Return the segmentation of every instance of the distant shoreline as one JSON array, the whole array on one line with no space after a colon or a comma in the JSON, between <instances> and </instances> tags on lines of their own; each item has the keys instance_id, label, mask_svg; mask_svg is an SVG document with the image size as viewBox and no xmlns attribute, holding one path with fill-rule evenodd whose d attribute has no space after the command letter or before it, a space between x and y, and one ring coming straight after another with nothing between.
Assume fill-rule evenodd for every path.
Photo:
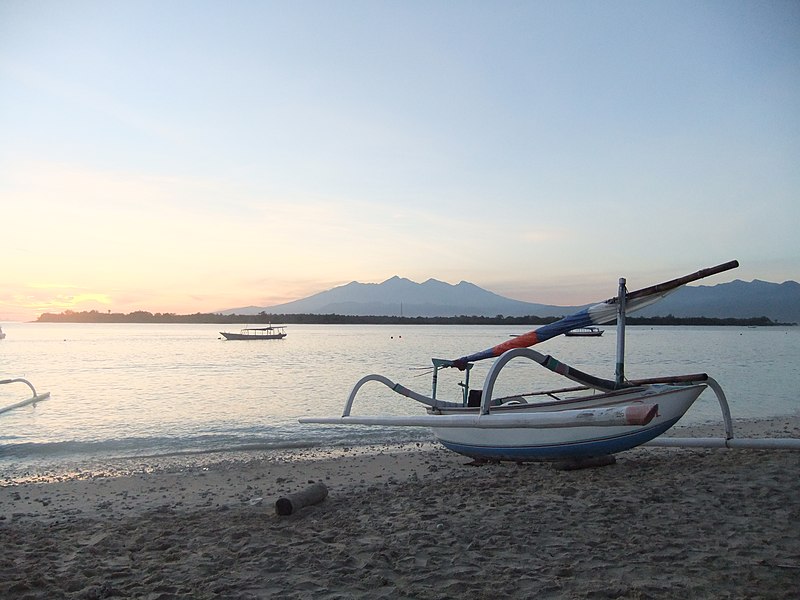
<instances>
[{"instance_id":1,"label":"distant shoreline","mask_svg":"<svg viewBox=\"0 0 800 600\"><path fill-rule=\"evenodd\" d=\"M137 311L130 313L102 313L98 311L66 311L61 313L44 313L34 322L41 323L174 323L197 324L266 324L271 323L294 324L343 324L438 325L542 325L554 322L562 317L516 316L497 315L493 317L477 316L429 317L362 316L331 314L272 314L263 312L256 315L226 315L214 313L199 313L184 315L169 313L152 313L145 311ZM669 315L664 317L628 317L625 322L629 325L675 326L794 326L798 324L776 322L764 316L745 318L680 317Z\"/></svg>"}]
</instances>

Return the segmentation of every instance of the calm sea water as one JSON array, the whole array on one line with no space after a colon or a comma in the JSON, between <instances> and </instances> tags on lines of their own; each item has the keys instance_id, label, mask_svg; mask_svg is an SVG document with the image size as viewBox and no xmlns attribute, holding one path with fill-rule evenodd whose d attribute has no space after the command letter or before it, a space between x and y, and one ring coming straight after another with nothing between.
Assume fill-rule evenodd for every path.
<instances>
[{"instance_id":1,"label":"calm sea water","mask_svg":"<svg viewBox=\"0 0 800 600\"><path fill-rule=\"evenodd\" d=\"M144 469L176 456L186 461L220 453L338 446L432 439L428 430L405 428L353 428L299 425L298 416L339 415L352 385L366 373L380 373L417 391L430 392L430 375L414 368L430 366L430 357L453 358L489 347L531 327L459 326L291 325L285 340L253 342L223 341L217 325L74 324L11 323L3 325L8 337L0 342L0 378L24 377L52 396L48 401L0 415L0 475L13 478L32 473L67 473L82 469L98 469L131 459ZM800 410L800 328L629 327L626 338L626 374L629 378L707 372L722 384L736 419L795 414ZM616 338L613 326L600 338L555 338L536 348L592 374L613 378ZM504 370L497 393L513 393L563 385L564 380L528 361L515 361ZM353 413L421 414L421 407L373 383L364 388ZM721 414L713 392L706 391L681 423L717 422ZM463 373L446 370L440 375L439 398L459 400ZM30 396L28 388L21 384L0 386L0 407ZM487 360L473 368L471 386L479 387L491 363Z\"/></svg>"}]
</instances>

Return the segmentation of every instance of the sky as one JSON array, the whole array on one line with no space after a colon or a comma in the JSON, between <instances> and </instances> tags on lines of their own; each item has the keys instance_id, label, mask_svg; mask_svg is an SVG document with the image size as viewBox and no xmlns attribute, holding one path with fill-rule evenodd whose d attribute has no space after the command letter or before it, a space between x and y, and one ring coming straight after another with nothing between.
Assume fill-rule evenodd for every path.
<instances>
[{"instance_id":1,"label":"sky","mask_svg":"<svg viewBox=\"0 0 800 600\"><path fill-rule=\"evenodd\" d=\"M248 305L269 306L295 300L351 282L378 283L396 275L420 282L432 278L454 284L465 280L512 299L571 306L614 296L620 276L634 289L737 258L741 268L704 282L800 280L800 3L793 1L406 1L0 0L0 321L33 320L42 312L83 311L197 313Z\"/></svg>"}]
</instances>

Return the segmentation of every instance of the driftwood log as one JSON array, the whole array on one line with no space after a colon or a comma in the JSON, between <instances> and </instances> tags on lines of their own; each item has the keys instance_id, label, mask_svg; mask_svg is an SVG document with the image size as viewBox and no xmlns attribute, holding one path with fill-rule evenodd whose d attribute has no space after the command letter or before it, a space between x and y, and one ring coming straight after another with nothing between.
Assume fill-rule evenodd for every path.
<instances>
[{"instance_id":1,"label":"driftwood log","mask_svg":"<svg viewBox=\"0 0 800 600\"><path fill-rule=\"evenodd\" d=\"M326 487L323 483L318 482L300 491L278 499L275 506L277 514L283 516L290 515L303 507L312 505L321 502L326 498L328 491Z\"/></svg>"}]
</instances>

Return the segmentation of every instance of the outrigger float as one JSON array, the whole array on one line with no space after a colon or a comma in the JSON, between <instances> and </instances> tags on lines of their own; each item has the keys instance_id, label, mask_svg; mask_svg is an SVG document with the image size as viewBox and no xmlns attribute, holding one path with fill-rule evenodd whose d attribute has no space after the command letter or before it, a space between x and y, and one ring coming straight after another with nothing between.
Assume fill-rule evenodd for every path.
<instances>
[{"instance_id":1,"label":"outrigger float","mask_svg":"<svg viewBox=\"0 0 800 600\"><path fill-rule=\"evenodd\" d=\"M38 395L33 385L27 380L23 378L13 378L11 379L0 380L0 385L15 383L24 383L31 389L32 395L31 397L15 403L0 408L0 414L6 413L6 412L45 400L50 397L50 392L45 392Z\"/></svg>"},{"instance_id":2,"label":"outrigger float","mask_svg":"<svg viewBox=\"0 0 800 600\"><path fill-rule=\"evenodd\" d=\"M450 450L481 461L509 460L518 462L569 459L588 460L611 455L642 445L800 449L800 439L734 439L730 410L722 387L706 373L633 380L626 379L624 371L625 319L627 314L656 302L685 284L738 267L738 261L732 261L679 278L628 293L625 278L620 278L617 296L480 352L452 360L433 358L432 391L430 396L418 393L379 374L366 375L356 383L347 400L341 417L303 417L300 423L317 424L429 427L441 443ZM617 325L615 380L594 377L529 347L575 329L611 323L616 319ZM552 390L494 398L494 388L499 374L508 363L517 358L529 359L579 385ZM707 387L715 393L722 411L725 429L725 438L659 438L677 422ZM351 412L357 395L368 382L377 382L425 406L427 414L415 416L353 416ZM446 368L456 368L465 372L461 403L437 399L438 371ZM495 358L481 389L469 390L469 375L474 363L489 358Z\"/></svg>"}]
</instances>

